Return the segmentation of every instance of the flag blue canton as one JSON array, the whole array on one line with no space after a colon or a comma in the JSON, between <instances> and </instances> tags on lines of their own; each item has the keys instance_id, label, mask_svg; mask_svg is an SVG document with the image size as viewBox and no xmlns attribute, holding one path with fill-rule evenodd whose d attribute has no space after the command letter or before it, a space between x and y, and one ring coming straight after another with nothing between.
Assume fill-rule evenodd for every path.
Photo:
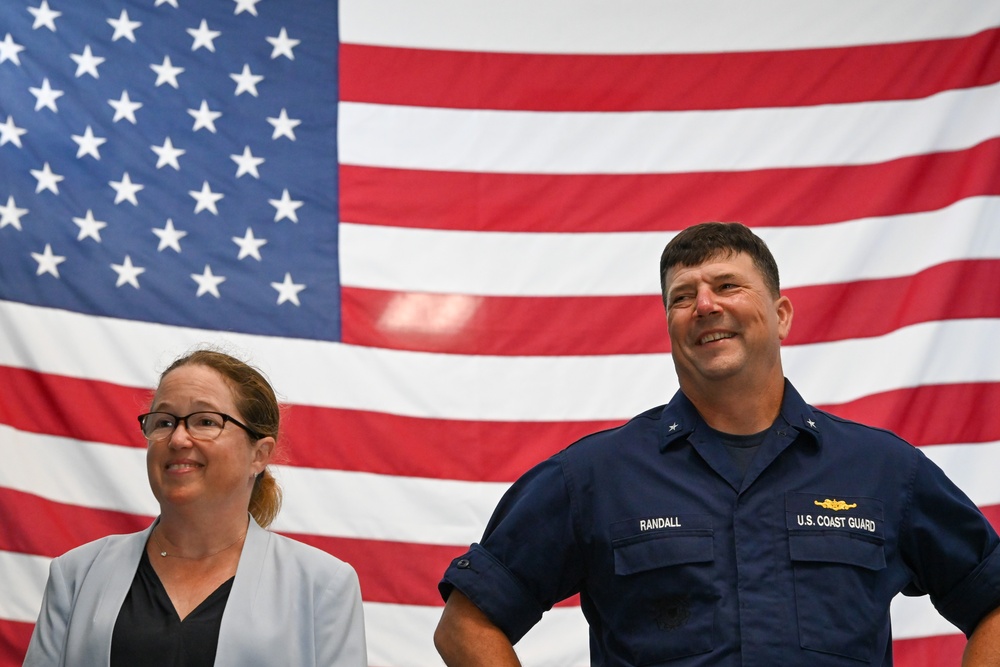
<instances>
[{"instance_id":1,"label":"flag blue canton","mask_svg":"<svg viewBox=\"0 0 1000 667\"><path fill-rule=\"evenodd\" d=\"M9 2L0 7L0 172L0 298L118 318L247 333L338 340L341 328L338 255L337 88L337 4L328 0L307 0L186 3L173 0L79 2L55 0L29 3Z\"/></svg>"}]
</instances>

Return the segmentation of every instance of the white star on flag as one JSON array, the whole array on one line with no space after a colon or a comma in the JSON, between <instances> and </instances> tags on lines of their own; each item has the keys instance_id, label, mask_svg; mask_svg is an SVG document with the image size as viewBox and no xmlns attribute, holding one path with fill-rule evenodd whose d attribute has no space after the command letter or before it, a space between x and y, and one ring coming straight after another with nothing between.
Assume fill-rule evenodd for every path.
<instances>
[{"instance_id":1,"label":"white star on flag","mask_svg":"<svg viewBox=\"0 0 1000 667\"><path fill-rule=\"evenodd\" d=\"M269 203L276 208L276 213L273 222L277 222L287 217L297 224L298 220L296 210L303 205L304 201L292 200L287 189L284 189L281 199L270 199Z\"/></svg>"},{"instance_id":2,"label":"white star on flag","mask_svg":"<svg viewBox=\"0 0 1000 667\"><path fill-rule=\"evenodd\" d=\"M196 51L198 48L203 47L212 52L215 52L214 39L221 35L221 31L214 31L209 29L206 20L203 18L198 29L188 29L187 31L194 39L191 51Z\"/></svg>"},{"instance_id":3,"label":"white star on flag","mask_svg":"<svg viewBox=\"0 0 1000 667\"><path fill-rule=\"evenodd\" d=\"M286 137L295 142L294 128L301 124L301 120L294 119L290 119L285 108L282 108L278 118L267 117L267 121L275 128L271 139L276 139L282 136Z\"/></svg>"},{"instance_id":4,"label":"white star on flag","mask_svg":"<svg viewBox=\"0 0 1000 667\"><path fill-rule=\"evenodd\" d=\"M9 225L15 227L18 231L23 231L19 219L30 211L27 209L17 207L13 195L8 197L7 205L0 207L0 230Z\"/></svg>"},{"instance_id":5,"label":"white star on flag","mask_svg":"<svg viewBox=\"0 0 1000 667\"><path fill-rule=\"evenodd\" d=\"M294 60L294 56L292 49L300 44L301 40L291 39L288 37L286 29L282 27L279 33L278 37L267 37L266 39L273 47L271 55L271 59L275 59L282 55L286 56L289 60Z\"/></svg>"},{"instance_id":6,"label":"white star on flag","mask_svg":"<svg viewBox=\"0 0 1000 667\"><path fill-rule=\"evenodd\" d=\"M34 169L30 170L31 175L36 178L37 184L35 192L39 193L44 190L48 190L58 195L59 194L58 183L65 179L63 176L53 173L48 162L45 162L43 167L40 171Z\"/></svg>"},{"instance_id":7,"label":"white star on flag","mask_svg":"<svg viewBox=\"0 0 1000 667\"><path fill-rule=\"evenodd\" d=\"M136 184L132 183L128 172L124 172L123 176L121 181L110 181L109 184L116 192L114 203L118 204L123 201L127 200L135 206L139 205L136 197L136 193L144 188L144 185Z\"/></svg>"},{"instance_id":8,"label":"white star on flag","mask_svg":"<svg viewBox=\"0 0 1000 667\"><path fill-rule=\"evenodd\" d=\"M237 260L250 256L259 261L262 259L259 250L262 246L266 244L268 240L255 238L251 228L247 227L244 237L232 237L232 241L238 245L240 249Z\"/></svg>"},{"instance_id":9,"label":"white star on flag","mask_svg":"<svg viewBox=\"0 0 1000 667\"><path fill-rule=\"evenodd\" d=\"M258 93L255 85L265 78L260 75L254 75L251 71L248 64L244 64L242 72L238 74L229 74L230 78L234 80L237 85L234 95L238 96L244 92L249 92L253 97L258 97Z\"/></svg>"},{"instance_id":10,"label":"white star on flag","mask_svg":"<svg viewBox=\"0 0 1000 667\"><path fill-rule=\"evenodd\" d=\"M180 166L177 158L188 151L174 147L169 136L166 137L162 146L158 146L154 145L149 148L159 156L155 167L158 169L168 165L179 171Z\"/></svg>"},{"instance_id":11,"label":"white star on flag","mask_svg":"<svg viewBox=\"0 0 1000 667\"><path fill-rule=\"evenodd\" d=\"M153 228L152 231L160 240L157 250L162 251L168 247L179 253L181 252L180 239L187 235L189 232L175 229L172 219L167 219L164 228Z\"/></svg>"},{"instance_id":12,"label":"white star on flag","mask_svg":"<svg viewBox=\"0 0 1000 667\"><path fill-rule=\"evenodd\" d=\"M258 16L256 9L256 4L261 0L234 0L236 7L233 14L237 15L245 11L255 16Z\"/></svg>"},{"instance_id":13,"label":"white star on flag","mask_svg":"<svg viewBox=\"0 0 1000 667\"><path fill-rule=\"evenodd\" d=\"M36 275L41 275L48 273L59 279L58 265L67 259L63 256L54 255L53 251L50 244L46 244L43 253L31 253L31 255L38 264Z\"/></svg>"},{"instance_id":14,"label":"white star on flag","mask_svg":"<svg viewBox=\"0 0 1000 667\"><path fill-rule=\"evenodd\" d=\"M177 76L185 71L185 68L173 66L169 56L165 56L161 65L151 64L150 68L158 75L154 86L158 87L164 83L168 84L174 88L179 90L179 85L177 80Z\"/></svg>"},{"instance_id":15,"label":"white star on flag","mask_svg":"<svg viewBox=\"0 0 1000 667\"><path fill-rule=\"evenodd\" d=\"M245 146L242 156L235 154L230 156L233 161L237 163L238 169L235 176L238 178L245 174L250 174L255 178L259 179L258 166L264 163L264 158L260 158L253 156L249 146Z\"/></svg>"},{"instance_id":16,"label":"white star on flag","mask_svg":"<svg viewBox=\"0 0 1000 667\"><path fill-rule=\"evenodd\" d=\"M79 148L76 155L78 159L85 155L89 155L100 161L99 147L105 143L108 139L95 136L90 125L88 125L83 135L71 135L72 140L78 144Z\"/></svg>"},{"instance_id":17,"label":"white star on flag","mask_svg":"<svg viewBox=\"0 0 1000 667\"><path fill-rule=\"evenodd\" d=\"M145 272L146 268L134 266L129 255L126 255L122 264L116 264L112 263L111 267L118 275L116 283L116 287L120 287L127 283L133 286L134 288L139 289L138 276Z\"/></svg>"},{"instance_id":18,"label":"white star on flag","mask_svg":"<svg viewBox=\"0 0 1000 667\"><path fill-rule=\"evenodd\" d=\"M217 286L227 279L222 276L215 276L212 272L210 266L206 264L202 274L191 274L190 277L198 283L198 288L196 296L199 297L208 292L215 297L220 299L220 294Z\"/></svg>"},{"instance_id":19,"label":"white star on flag","mask_svg":"<svg viewBox=\"0 0 1000 667\"><path fill-rule=\"evenodd\" d=\"M19 53L25 49L25 47L14 42L10 33L7 33L5 39L0 44L0 63L10 60L20 67Z\"/></svg>"},{"instance_id":20,"label":"white star on flag","mask_svg":"<svg viewBox=\"0 0 1000 667\"><path fill-rule=\"evenodd\" d=\"M301 306L298 297L298 293L306 288L304 284L295 284L292 279L289 273L285 273L284 281L282 283L272 282L271 286L278 291L278 295L277 304L280 305L286 301L290 301L296 306Z\"/></svg>"},{"instance_id":21,"label":"white star on flag","mask_svg":"<svg viewBox=\"0 0 1000 667\"><path fill-rule=\"evenodd\" d=\"M223 114L220 112L210 110L206 100L202 100L201 104L199 109L187 109L188 113L195 119L195 122L192 131L196 131L203 128L208 129L211 133L216 133L216 129L213 121L217 119Z\"/></svg>"},{"instance_id":22,"label":"white star on flag","mask_svg":"<svg viewBox=\"0 0 1000 667\"><path fill-rule=\"evenodd\" d=\"M95 219L92 210L88 209L85 217L81 218L75 216L72 220L80 229L76 240L81 241L89 237L101 243L100 230L106 227L107 223Z\"/></svg>"},{"instance_id":23,"label":"white star on flag","mask_svg":"<svg viewBox=\"0 0 1000 667\"><path fill-rule=\"evenodd\" d=\"M157 7L163 4L168 4L175 8L179 8L177 0L156 0L155 5L153 6Z\"/></svg>"},{"instance_id":24,"label":"white star on flag","mask_svg":"<svg viewBox=\"0 0 1000 667\"><path fill-rule=\"evenodd\" d=\"M71 54L70 57L78 66L75 75L76 78L80 78L84 74L89 74L95 79L99 78L97 67L104 62L106 58L94 56L91 51L91 47L86 44L82 54Z\"/></svg>"},{"instance_id":25,"label":"white star on flag","mask_svg":"<svg viewBox=\"0 0 1000 667\"><path fill-rule=\"evenodd\" d=\"M123 9L118 19L107 19L107 23L111 25L114 29L112 40L113 42L123 37L133 43L137 41L133 32L143 24L139 21L130 21L127 11Z\"/></svg>"},{"instance_id":26,"label":"white star on flag","mask_svg":"<svg viewBox=\"0 0 1000 667\"><path fill-rule=\"evenodd\" d=\"M194 198L197 203L194 212L196 214L203 210L208 210L214 215L219 215L215 204L225 196L221 193L217 193L212 191L207 181L203 181L203 185L201 191L189 191L190 196Z\"/></svg>"},{"instance_id":27,"label":"white star on flag","mask_svg":"<svg viewBox=\"0 0 1000 667\"><path fill-rule=\"evenodd\" d=\"M62 12L55 11L50 9L47 0L42 0L39 8L29 7L26 9L36 18L31 29L36 30L43 26L56 33L55 19L61 16Z\"/></svg>"},{"instance_id":28,"label":"white star on flag","mask_svg":"<svg viewBox=\"0 0 1000 667\"><path fill-rule=\"evenodd\" d=\"M36 104L33 110L38 111L44 107L48 108L54 112L58 112L55 100L64 95L63 91L52 89L49 82L48 78L44 78L41 88L29 87L29 91L36 97Z\"/></svg>"},{"instance_id":29,"label":"white star on flag","mask_svg":"<svg viewBox=\"0 0 1000 667\"><path fill-rule=\"evenodd\" d=\"M0 146L9 142L15 144L18 148L22 147L20 136L26 134L28 130L17 127L14 123L12 116L8 115L6 122L0 125Z\"/></svg>"},{"instance_id":30,"label":"white star on flag","mask_svg":"<svg viewBox=\"0 0 1000 667\"><path fill-rule=\"evenodd\" d=\"M128 94L127 90L123 90L119 100L108 100L108 104L116 110L113 118L113 122L117 122L124 118L133 124L137 123L134 112L144 105L138 102L132 102Z\"/></svg>"}]
</instances>

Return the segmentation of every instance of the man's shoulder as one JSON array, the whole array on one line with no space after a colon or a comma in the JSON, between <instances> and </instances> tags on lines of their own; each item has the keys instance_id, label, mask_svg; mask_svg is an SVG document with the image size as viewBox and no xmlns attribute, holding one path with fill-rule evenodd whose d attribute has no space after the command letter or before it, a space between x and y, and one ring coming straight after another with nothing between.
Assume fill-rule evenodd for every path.
<instances>
[{"instance_id":1,"label":"man's shoulder","mask_svg":"<svg viewBox=\"0 0 1000 667\"><path fill-rule=\"evenodd\" d=\"M612 454L618 448L627 444L631 446L638 442L658 443L660 435L660 426L665 405L659 405L636 415L622 424L591 433L581 438L562 451L559 456L579 459Z\"/></svg>"},{"instance_id":2,"label":"man's shoulder","mask_svg":"<svg viewBox=\"0 0 1000 667\"><path fill-rule=\"evenodd\" d=\"M830 440L838 446L849 444L870 449L874 447L883 448L890 452L911 453L916 448L892 430L852 420L818 408L812 407L812 411L816 424L816 428L824 440Z\"/></svg>"}]
</instances>

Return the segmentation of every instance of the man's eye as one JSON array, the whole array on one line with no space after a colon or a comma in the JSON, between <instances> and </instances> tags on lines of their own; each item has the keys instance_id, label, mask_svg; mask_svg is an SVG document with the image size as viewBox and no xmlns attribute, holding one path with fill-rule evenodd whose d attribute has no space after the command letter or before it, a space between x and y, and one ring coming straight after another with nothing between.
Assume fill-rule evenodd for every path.
<instances>
[{"instance_id":1,"label":"man's eye","mask_svg":"<svg viewBox=\"0 0 1000 667\"><path fill-rule=\"evenodd\" d=\"M157 429L168 428L173 428L175 424L174 420L169 417L159 417L153 420L153 427Z\"/></svg>"}]
</instances>

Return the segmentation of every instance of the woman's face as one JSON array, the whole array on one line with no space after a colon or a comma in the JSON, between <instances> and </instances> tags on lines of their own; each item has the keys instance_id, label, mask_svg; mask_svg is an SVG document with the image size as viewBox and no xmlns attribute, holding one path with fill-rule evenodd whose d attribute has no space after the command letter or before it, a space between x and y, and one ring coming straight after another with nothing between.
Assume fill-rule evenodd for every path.
<instances>
[{"instance_id":1,"label":"woman's face","mask_svg":"<svg viewBox=\"0 0 1000 667\"><path fill-rule=\"evenodd\" d=\"M246 431L228 421L217 438L210 440L192 438L184 422L179 421L169 438L149 441L147 452L147 471L151 488L162 509L195 508L206 511L247 511L255 475L265 468L274 444L273 438L263 438L254 444ZM189 364L174 369L163 378L157 390L150 410L166 412L181 417L200 411L220 412L245 423L245 418L236 408L234 392L226 379L211 367Z\"/></svg>"}]
</instances>

